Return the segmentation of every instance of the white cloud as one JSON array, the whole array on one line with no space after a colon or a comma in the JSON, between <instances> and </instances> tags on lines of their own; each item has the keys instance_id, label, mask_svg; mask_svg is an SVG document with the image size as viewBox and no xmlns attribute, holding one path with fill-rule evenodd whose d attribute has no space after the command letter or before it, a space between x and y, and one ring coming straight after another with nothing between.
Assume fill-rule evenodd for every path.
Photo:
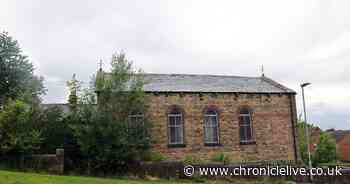
<instances>
[{"instance_id":1,"label":"white cloud","mask_svg":"<svg viewBox=\"0 0 350 184\"><path fill-rule=\"evenodd\" d=\"M323 43L314 48L306 57L305 59L310 59L316 61L330 59L334 59L334 57L338 57L344 55L350 55L350 29L346 30L336 38L336 39L329 43Z\"/></svg>"},{"instance_id":2,"label":"white cloud","mask_svg":"<svg viewBox=\"0 0 350 184\"><path fill-rule=\"evenodd\" d=\"M90 77L97 69L99 59L103 59L107 70L110 57L113 52L124 49L128 57L147 72L172 73L200 73L223 74L255 76L260 75L260 66L264 64L266 75L300 92L299 84L305 81L312 82L312 86L307 90L308 101L310 108L310 119L321 123L322 127L339 126L347 129L348 114L350 97L348 92L350 75L350 26L350 13L348 9L350 2L346 0L308 0L279 1L275 0L229 1L192 1L188 0L170 1L157 0L145 1L109 1L99 2L78 0L73 2L67 0L50 2L37 0L27 1L5 0L0 7L0 29L5 29L18 40L25 53L29 56L37 69L36 73L42 75L46 78L45 84L49 90L44 102L65 102L67 94L65 83L76 72L78 79L88 82ZM298 107L302 104L298 95Z\"/></svg>"}]
</instances>

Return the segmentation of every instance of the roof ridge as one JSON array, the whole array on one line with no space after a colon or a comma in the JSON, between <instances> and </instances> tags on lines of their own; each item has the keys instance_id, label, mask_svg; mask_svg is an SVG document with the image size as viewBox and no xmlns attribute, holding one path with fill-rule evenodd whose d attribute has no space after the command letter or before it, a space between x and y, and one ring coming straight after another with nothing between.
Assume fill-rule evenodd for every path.
<instances>
[{"instance_id":1,"label":"roof ridge","mask_svg":"<svg viewBox=\"0 0 350 184\"><path fill-rule=\"evenodd\" d=\"M166 75L171 76L171 75L188 76L204 76L221 77L228 77L245 78L252 78L257 79L261 77L242 76L233 75L217 74L189 74L173 73L142 73L145 75Z\"/></svg>"}]
</instances>

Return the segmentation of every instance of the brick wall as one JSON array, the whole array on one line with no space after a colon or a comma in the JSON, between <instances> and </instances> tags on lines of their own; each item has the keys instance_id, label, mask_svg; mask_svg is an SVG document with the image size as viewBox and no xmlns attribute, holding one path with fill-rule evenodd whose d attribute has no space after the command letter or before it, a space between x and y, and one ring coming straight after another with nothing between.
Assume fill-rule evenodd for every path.
<instances>
[{"instance_id":1,"label":"brick wall","mask_svg":"<svg viewBox=\"0 0 350 184\"><path fill-rule=\"evenodd\" d=\"M280 94L234 94L230 93L224 94L214 94L204 93L200 95L195 93L167 93L148 93L148 109L147 116L153 124L151 130L151 134L156 142L153 146L152 150L161 153L170 160L178 160L190 155L206 160L210 160L215 153L223 153L230 155L231 161L237 161L248 160L252 161L267 160L295 160L295 155L293 134L294 124L296 118L295 99L294 95ZM168 147L167 122L167 109L173 105L178 105L184 110L185 147L172 148ZM219 129L220 145L216 146L204 146L203 123L203 115L204 109L210 106L218 108L219 114ZM253 110L252 117L253 130L256 142L255 144L241 145L239 137L239 109L244 106L247 106Z\"/></svg>"},{"instance_id":2,"label":"brick wall","mask_svg":"<svg viewBox=\"0 0 350 184\"><path fill-rule=\"evenodd\" d=\"M336 142L337 146L337 150L339 158L339 160L344 161L350 161L350 134L346 134L344 137Z\"/></svg>"}]
</instances>

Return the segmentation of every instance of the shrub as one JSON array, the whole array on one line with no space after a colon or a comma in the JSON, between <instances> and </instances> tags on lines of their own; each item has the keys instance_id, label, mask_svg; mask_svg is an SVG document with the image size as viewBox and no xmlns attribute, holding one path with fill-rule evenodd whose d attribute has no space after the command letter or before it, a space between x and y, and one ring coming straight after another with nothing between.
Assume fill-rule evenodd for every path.
<instances>
[{"instance_id":1,"label":"shrub","mask_svg":"<svg viewBox=\"0 0 350 184\"><path fill-rule=\"evenodd\" d=\"M211 159L212 161L216 162L220 162L224 164L229 164L231 160L229 156L224 153L217 153L216 155L215 153Z\"/></svg>"},{"instance_id":2,"label":"shrub","mask_svg":"<svg viewBox=\"0 0 350 184\"><path fill-rule=\"evenodd\" d=\"M142 159L144 160L142 161L158 162L166 160L166 157L163 155L161 153L148 151L148 152L145 153Z\"/></svg>"},{"instance_id":3,"label":"shrub","mask_svg":"<svg viewBox=\"0 0 350 184\"><path fill-rule=\"evenodd\" d=\"M201 163L201 159L195 156L191 155L186 155L184 159L183 158L183 163L187 165L190 165L197 164Z\"/></svg>"}]
</instances>

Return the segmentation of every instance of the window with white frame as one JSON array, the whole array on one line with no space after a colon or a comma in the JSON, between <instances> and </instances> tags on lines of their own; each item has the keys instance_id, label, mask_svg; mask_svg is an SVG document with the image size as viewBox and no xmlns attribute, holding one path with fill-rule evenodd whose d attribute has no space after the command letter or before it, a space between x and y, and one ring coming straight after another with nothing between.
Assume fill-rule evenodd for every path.
<instances>
[{"instance_id":1,"label":"window with white frame","mask_svg":"<svg viewBox=\"0 0 350 184\"><path fill-rule=\"evenodd\" d=\"M135 112L130 113L128 117L128 131L130 136L134 136L138 135L142 133L144 133L144 116L142 112L138 111L133 111Z\"/></svg>"},{"instance_id":2,"label":"window with white frame","mask_svg":"<svg viewBox=\"0 0 350 184\"><path fill-rule=\"evenodd\" d=\"M219 142L219 134L218 119L218 115L217 111L213 110L209 110L205 112L204 117L204 138L205 144L218 144Z\"/></svg>"},{"instance_id":3,"label":"window with white frame","mask_svg":"<svg viewBox=\"0 0 350 184\"><path fill-rule=\"evenodd\" d=\"M183 114L180 108L172 108L168 115L168 134L169 144L171 145L180 144L184 144L184 138L183 133L184 135L183 122Z\"/></svg>"},{"instance_id":4,"label":"window with white frame","mask_svg":"<svg viewBox=\"0 0 350 184\"><path fill-rule=\"evenodd\" d=\"M253 139L253 135L252 122L251 113L249 109L247 108L242 108L240 111L239 119L240 133L240 142L243 143L249 143L254 141Z\"/></svg>"}]
</instances>

